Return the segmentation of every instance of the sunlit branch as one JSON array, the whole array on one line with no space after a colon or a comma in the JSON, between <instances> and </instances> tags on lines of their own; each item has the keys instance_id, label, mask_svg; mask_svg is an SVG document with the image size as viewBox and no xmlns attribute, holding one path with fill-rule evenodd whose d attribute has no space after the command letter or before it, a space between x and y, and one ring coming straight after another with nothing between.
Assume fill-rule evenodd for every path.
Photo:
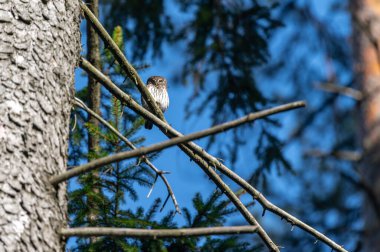
<instances>
[{"instance_id":1,"label":"sunlit branch","mask_svg":"<svg viewBox=\"0 0 380 252\"><path fill-rule=\"evenodd\" d=\"M103 39L107 47L110 47L111 51L115 52L115 57L124 68L127 66L127 74L135 83L138 87L143 97L159 118L165 121L163 115L156 105L150 94L145 87L135 70L128 62L125 58L121 51L115 46L115 44L110 37L105 31L98 20L97 20L83 3L81 5L88 18L93 20L91 21L97 25L100 35ZM218 186L220 189L224 191L229 198L234 204L244 217L250 224L257 224L259 236L260 236L271 251L279 251L279 250L266 233L264 229L259 225L255 219L251 214L240 201L233 193L231 189L223 182L213 169L209 168L207 163L203 160L199 160L199 165L201 162L205 163L201 167L210 177ZM180 145L181 149L190 156L196 159L196 155L192 154L192 151L183 145L184 146ZM125 59L125 64L122 63L123 59Z\"/></svg>"},{"instance_id":2,"label":"sunlit branch","mask_svg":"<svg viewBox=\"0 0 380 252\"><path fill-rule=\"evenodd\" d=\"M115 134L123 141L132 149L137 149L133 143L131 142L116 129L104 119L99 115L86 106L83 101L75 97L75 103L76 105L84 110L98 120ZM167 188L169 194L172 199L174 205L177 213L181 214L181 212L180 208L173 191L168 181L164 175L165 173L164 171L160 170L153 165L148 158L144 157L143 156L142 161L145 162L156 174L156 176L159 176L163 181ZM150 190L149 194L150 194L152 190ZM153 185L152 188L153 190Z\"/></svg>"},{"instance_id":3,"label":"sunlit branch","mask_svg":"<svg viewBox=\"0 0 380 252\"><path fill-rule=\"evenodd\" d=\"M265 209L270 211L285 219L290 223L299 227L325 243L337 251L346 251L344 248L333 241L326 236L275 205L270 202L257 190L246 181L222 164L214 157L207 153L202 148L191 142L184 145L180 145L181 149L193 160L197 162L203 170L204 169L207 173L209 167L215 167L238 184L256 199ZM119 99L135 112L152 121L157 126L158 126L163 133L170 137L182 135L180 133L145 109L137 103L127 94L122 91L105 76L84 59L80 60L80 67L90 74L94 75L113 95ZM210 173L215 172L211 168Z\"/></svg>"},{"instance_id":4,"label":"sunlit branch","mask_svg":"<svg viewBox=\"0 0 380 252\"><path fill-rule=\"evenodd\" d=\"M249 114L238 119L214 126L207 129L186 135L177 137L146 147L135 148L132 150L118 153L94 160L86 164L73 168L70 170L54 177L49 181L54 185L61 182L81 174L115 162L148 154L162 150L169 147L194 140L219 133L239 126L243 124L275 114L306 105L302 102L295 102L269 109ZM108 125L113 128L109 123Z\"/></svg>"},{"instance_id":5,"label":"sunlit branch","mask_svg":"<svg viewBox=\"0 0 380 252\"><path fill-rule=\"evenodd\" d=\"M297 226L303 230L309 233L319 240L325 243L333 249L337 251L347 252L342 246L336 243L332 240L323 234L297 218L293 216L284 210L278 207L266 199L261 192L260 192L252 186L246 181L235 173L226 167L222 164L215 166L224 174L230 178L236 183L240 185L245 190L256 200L261 204L264 210L263 213L265 215L265 211L269 211L277 215L288 222L293 226Z\"/></svg>"},{"instance_id":6,"label":"sunlit branch","mask_svg":"<svg viewBox=\"0 0 380 252\"><path fill-rule=\"evenodd\" d=\"M229 169L221 164L215 160L216 159L207 153L203 155L201 153L200 156L206 160L208 160L209 161L205 163L211 163L223 172L228 174L229 173ZM186 150L188 151L184 150L187 154L191 156L195 154L191 152L195 150L198 154L202 151L203 151L200 147L196 146L192 146L192 144L188 144L190 147L190 149ZM337 245L326 237L328 239L323 239L324 241L334 248L343 251L341 247L342 246ZM177 134L173 134L173 132L167 132L167 128L163 127L164 128L159 128L165 133L171 137L175 136ZM237 178L234 179L240 178L236 174ZM318 233L315 233L315 235L318 235ZM183 149L186 147L182 146ZM178 133L179 132L174 132L176 133Z\"/></svg>"},{"instance_id":7,"label":"sunlit branch","mask_svg":"<svg viewBox=\"0 0 380 252\"><path fill-rule=\"evenodd\" d=\"M257 226L251 226L241 226L219 227L193 228L169 229L158 229L154 230L150 229L119 228L103 227L96 227L72 228L67 228L61 229L60 234L67 237L72 236L86 237L101 236L120 236L124 237L145 238L151 239L164 238L175 238L197 236L219 235L236 234L256 233L258 229Z\"/></svg>"},{"instance_id":8,"label":"sunlit branch","mask_svg":"<svg viewBox=\"0 0 380 252\"><path fill-rule=\"evenodd\" d=\"M249 211L234 193L223 181L215 171L215 166L210 164L210 163L202 158L202 154L198 155L194 152L198 147L198 152L206 152L198 146L192 143L188 143L189 147L183 143L178 146L193 160L197 163L210 178L226 195L232 202L242 215L250 224L258 226L258 234L260 237L271 251L279 251L278 247L274 243ZM120 89L108 78L90 64L89 62L82 58L80 61L80 67L93 76L116 97L124 104L137 113L141 115L146 119L152 118L157 126L169 137L180 136L183 135L172 128L172 127L145 109L137 103L127 94Z\"/></svg>"},{"instance_id":9,"label":"sunlit branch","mask_svg":"<svg viewBox=\"0 0 380 252\"><path fill-rule=\"evenodd\" d=\"M149 106L160 119L165 120L163 114L154 101L153 97L147 89L145 85L134 68L126 58L123 53L118 46L113 40L112 38L96 17L86 5L86 4L81 1L79 1L82 9L85 15L88 22L90 22L93 27L97 32L104 42L108 50L113 54L115 58L119 63L121 67L129 78L133 81L142 95L142 96Z\"/></svg>"}]
</instances>

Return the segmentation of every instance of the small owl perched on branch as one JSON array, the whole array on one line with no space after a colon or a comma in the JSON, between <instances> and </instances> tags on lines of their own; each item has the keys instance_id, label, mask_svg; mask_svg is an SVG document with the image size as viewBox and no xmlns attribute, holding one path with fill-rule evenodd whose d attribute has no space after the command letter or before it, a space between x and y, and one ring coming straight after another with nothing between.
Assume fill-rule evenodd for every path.
<instances>
[{"instance_id":1,"label":"small owl perched on branch","mask_svg":"<svg viewBox=\"0 0 380 252\"><path fill-rule=\"evenodd\" d=\"M166 111L169 105L169 97L167 91L167 81L164 77L158 76L152 76L147 80L147 84L146 86L149 91L152 95L159 108L160 108L162 112ZM153 122L146 120L145 124L145 128L150 130L153 126ZM143 98L141 98L143 107L148 110L151 111L148 104L147 104Z\"/></svg>"}]
</instances>

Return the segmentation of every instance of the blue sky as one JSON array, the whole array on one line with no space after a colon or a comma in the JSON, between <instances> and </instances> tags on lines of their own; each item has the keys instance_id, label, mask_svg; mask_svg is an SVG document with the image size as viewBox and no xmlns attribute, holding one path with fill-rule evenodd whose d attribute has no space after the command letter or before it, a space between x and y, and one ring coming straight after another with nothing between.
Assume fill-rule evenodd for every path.
<instances>
[{"instance_id":1,"label":"blue sky","mask_svg":"<svg viewBox=\"0 0 380 252\"><path fill-rule=\"evenodd\" d=\"M184 110L186 102L191 95L193 90L191 85L180 85L180 83L174 83L172 76L179 72L183 63L181 59L181 53L185 50L179 45L175 47L164 46L163 57L158 59L151 60L146 62L152 67L138 73L145 82L149 76L156 75L161 75L167 77L168 81L170 101L170 106L168 110L165 114L168 122L179 131L185 134L204 129L210 126L209 111L206 107L204 113L193 117L188 120L184 120ZM172 172L167 177L173 189L179 204L181 208L186 207L192 209L192 198L197 192L201 192L204 198L207 198L216 187L204 175L202 171L194 162L190 162L188 157L177 147L172 147L161 152L160 157L153 163L160 169ZM255 142L259 133L254 123L252 129L244 132L251 143L240 150L240 158L235 166L236 172L244 178L250 175L257 161L252 153L252 146ZM302 189L295 184L296 179L289 176L283 177L274 174L271 177L272 183L277 185L274 189L275 192L287 192L288 201L297 202L297 198ZM166 187L159 179L149 199L146 196L150 189L135 185L139 196L139 200L132 204L136 207L149 207L153 202L156 197L160 197L164 200L167 194ZM286 139L289 132L293 129L294 115L294 111L272 117L281 120L283 127L277 131L277 135L282 139ZM138 134L146 137L145 146L168 139L155 127L150 131L143 129ZM291 145L286 148L286 156L291 158L292 164L299 164L301 157L300 148L296 145ZM280 91L277 90L278 86L270 85L264 85L269 88L263 91L268 95L278 92L291 92L291 87L283 83ZM76 71L76 88L79 89L84 86L87 82L86 76L82 75L80 70ZM273 215L267 214L264 219L264 227L271 227L275 222L280 224L277 217L273 218ZM166 214L170 210L175 210L170 199L161 216ZM180 225L184 225L184 217L177 215L174 220ZM321 6L317 4L315 8L320 15L324 15L325 12ZM231 224L241 219L236 214L227 224ZM254 216L261 216L261 208L255 207ZM207 139L195 141L203 147L206 146ZM290 229L289 225L283 223L282 227L286 230ZM209 80L211 87L215 82L211 77ZM85 34L84 29L84 23L82 23L82 34ZM82 44L85 45L85 35L82 38ZM249 197L244 197L243 201L250 201ZM231 185L234 190L238 189L235 185ZM221 132L222 137L228 135ZM320 59L316 58L316 65ZM215 154L213 148L210 153ZM180 14L177 18L183 18ZM128 40L126 43L128 49Z\"/></svg>"},{"instance_id":2,"label":"blue sky","mask_svg":"<svg viewBox=\"0 0 380 252\"><path fill-rule=\"evenodd\" d=\"M193 132L207 128L211 124L209 112L206 107L203 114L195 116L186 121L184 118L184 110L186 102L192 94L192 85L183 85L173 82L173 75L177 74L181 69L183 62L181 59L181 53L185 51L180 45L170 46L165 45L163 51L163 56L162 58L145 61L152 67L139 72L142 79L146 81L149 76L156 75L161 75L168 78L168 90L170 98L170 106L168 110L165 114L167 121L175 128L184 134ZM196 192L201 192L204 198L208 197L216 187L205 177L203 172L194 162L190 162L188 157L177 147L172 147L161 152L160 157L153 162L158 168L172 172L167 177L174 191L181 208L182 207L192 208L192 204L191 200ZM167 194L166 187L159 179L149 199L145 198L150 188L136 186L139 196L139 200L135 203L137 208L139 206L149 207L157 196L165 199ZM236 166L243 168L236 171L243 177L252 173L252 163L256 161L251 152L250 146L240 150L241 154ZM155 127L150 131L143 129L138 133L146 137L145 146L168 139ZM76 89L79 90L87 84L87 78L79 68L76 72ZM247 137L253 141L257 139L258 131L255 133L255 126L250 130L246 131ZM275 117L282 118L286 122L292 120L292 111ZM85 28L85 22L82 22L82 45L86 45ZM175 209L170 199L162 214L164 215L169 210ZM207 139L202 139L195 142L203 147L206 146ZM179 223L183 223L183 216L176 216L175 220ZM210 78L209 85L212 86L217 82ZM132 49L128 48L128 41L126 41L127 52ZM284 133L289 129L282 129L279 131ZM178 15L179 18L183 21L185 17ZM269 88L266 93L273 92ZM235 186L232 186L233 189L239 189ZM222 137L227 134L221 133ZM175 9L173 12L178 13ZM290 125L286 123L283 125Z\"/></svg>"}]
</instances>

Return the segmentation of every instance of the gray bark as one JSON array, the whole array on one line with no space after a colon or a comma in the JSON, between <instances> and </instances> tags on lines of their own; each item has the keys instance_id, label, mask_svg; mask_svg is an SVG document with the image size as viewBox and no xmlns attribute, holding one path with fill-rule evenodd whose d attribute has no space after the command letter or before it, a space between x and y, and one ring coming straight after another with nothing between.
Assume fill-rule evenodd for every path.
<instances>
[{"instance_id":1,"label":"gray bark","mask_svg":"<svg viewBox=\"0 0 380 252\"><path fill-rule=\"evenodd\" d=\"M69 118L73 95L74 69L76 65L80 49L79 16L78 2L69 0L0 0L0 150L0 251L64 251L65 242L57 232L66 225L66 186L62 183L56 189L49 184L48 177L65 171L67 155L67 142L69 130Z\"/></svg>"}]
</instances>

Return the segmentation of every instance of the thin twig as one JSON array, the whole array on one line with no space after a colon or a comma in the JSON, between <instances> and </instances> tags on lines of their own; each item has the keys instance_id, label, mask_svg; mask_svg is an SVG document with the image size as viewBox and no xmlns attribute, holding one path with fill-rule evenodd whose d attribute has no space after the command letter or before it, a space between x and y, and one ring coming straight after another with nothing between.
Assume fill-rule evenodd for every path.
<instances>
[{"instance_id":1,"label":"thin twig","mask_svg":"<svg viewBox=\"0 0 380 252\"><path fill-rule=\"evenodd\" d=\"M170 195L168 194L160 210L160 212L161 212L167 203Z\"/></svg>"},{"instance_id":2,"label":"thin twig","mask_svg":"<svg viewBox=\"0 0 380 252\"><path fill-rule=\"evenodd\" d=\"M361 91L348 87L339 85L332 83L326 83L322 84L316 85L316 88L320 89L327 92L336 93L344 95L352 98L358 101L361 101L363 98L363 94Z\"/></svg>"},{"instance_id":3,"label":"thin twig","mask_svg":"<svg viewBox=\"0 0 380 252\"><path fill-rule=\"evenodd\" d=\"M190 157L195 159L197 156L194 154L196 153L200 155L201 159L199 163L202 169L206 169L205 164L201 164L203 161L207 163L206 160L215 166L225 174L228 174L237 184L241 178L236 174L219 162L214 157L203 151L203 149L193 143L189 143L186 145L179 145ZM316 236L320 236L317 238L322 238L323 241L333 248L339 251L345 251L343 248L325 236L297 219L281 209L278 209L282 211L274 212L281 216L285 214L284 219L287 215L287 219L292 218L300 225L305 225L303 229ZM157 118L154 118L158 120L153 121L157 126L161 125L160 130L170 137L176 136L180 136L181 134L172 128L166 123L161 121ZM243 180L249 187L245 189L253 189L249 191L264 207L265 203L271 203L266 205L270 207L272 203L259 197L261 193L257 195L254 194L255 190L259 192L251 186L245 181ZM125 94L118 97L118 98L127 103L129 107L136 111L135 105L140 106L134 102L132 98ZM150 119L151 114L149 112L144 116L144 111L140 110L139 114L145 117ZM136 75L136 76L132 76L131 80L136 80L137 72L133 68L129 63L129 65ZM268 246L268 240L264 237L261 236ZM164 121L160 113L154 112ZM122 54L121 50L116 50L116 54L120 53ZM277 246L274 250L278 250ZM271 242L270 238L268 237L269 241ZM273 208L267 208L270 210ZM151 102L152 100L147 101ZM267 247L271 248L270 246Z\"/></svg>"},{"instance_id":4,"label":"thin twig","mask_svg":"<svg viewBox=\"0 0 380 252\"><path fill-rule=\"evenodd\" d=\"M279 251L278 247L277 247L257 221L231 189L227 186L219 176L212 168L212 166L199 155L194 154L194 148L190 148L183 144L178 145L191 159L195 161L220 189L224 192L243 216L250 224L258 226L258 234L260 237L271 251ZM90 64L89 62L82 58L80 61L80 67L90 74L91 74L116 97L126 105L137 113L141 115L146 119L152 118L164 133L170 137L183 135L172 128L172 127L145 109L137 103L127 94L121 90L108 78ZM189 142L188 144L199 148L202 153L202 149L198 146Z\"/></svg>"},{"instance_id":5,"label":"thin twig","mask_svg":"<svg viewBox=\"0 0 380 252\"><path fill-rule=\"evenodd\" d=\"M176 137L147 147L143 147L111 155L88 162L88 163L74 168L61 174L55 176L50 179L50 182L54 185L81 174L109 164L127 159L145 155L162 150L169 147L208 136L234 128L246 123L278 113L305 106L305 102L296 102L279 106L269 109L249 114L241 118L218 125L209 128L205 130L200 131L183 136Z\"/></svg>"},{"instance_id":6,"label":"thin twig","mask_svg":"<svg viewBox=\"0 0 380 252\"><path fill-rule=\"evenodd\" d=\"M161 111L157 106L150 94L141 80L133 66L128 62L123 54L106 31L102 26L95 16L90 11L85 4L81 3L81 6L88 20L90 20L107 46L114 55L132 81L134 81L141 93L144 99L149 105L153 110L156 115L163 121L166 121ZM208 164L202 160L198 160L204 162L201 167L226 194L239 210L247 220L251 224L257 224L259 229L258 233L268 247L272 251L280 251L277 247L272 241L263 228L259 225L255 219L251 214L240 201L233 193L231 189L220 179L216 172L212 170L207 173ZM179 145L189 156L193 156L195 159L195 156L192 151L183 145ZM130 101L134 101L131 98Z\"/></svg>"},{"instance_id":7,"label":"thin twig","mask_svg":"<svg viewBox=\"0 0 380 252\"><path fill-rule=\"evenodd\" d=\"M236 183L238 184L251 195L261 204L263 208L277 215L288 222L293 226L297 226L315 237L319 240L330 246L332 249L343 252L348 252L342 246L336 243L332 240L323 234L297 218L293 216L284 210L278 207L266 199L261 192L260 192L239 176L235 173L226 167L222 163L216 166L221 172L230 178Z\"/></svg>"},{"instance_id":8,"label":"thin twig","mask_svg":"<svg viewBox=\"0 0 380 252\"><path fill-rule=\"evenodd\" d=\"M136 149L132 142L131 142L116 129L109 123L99 115L89 108L87 107L83 101L76 97L75 98L75 105L81 108L94 117L115 134L123 141L126 143L128 147L132 149Z\"/></svg>"},{"instance_id":9,"label":"thin twig","mask_svg":"<svg viewBox=\"0 0 380 252\"><path fill-rule=\"evenodd\" d=\"M123 141L132 149L137 149L135 145L124 136L116 129L99 115L86 106L84 102L79 99L80 98L75 97L75 103L76 105L84 110L98 120L115 134ZM141 159L144 162L156 173L156 180L158 175L163 181L171 197L177 213L181 214L181 212L180 208L173 191L168 181L164 175L165 173L164 171L160 170L153 165L148 158L145 157ZM148 195L150 195L153 189L153 185L150 191Z\"/></svg>"},{"instance_id":10,"label":"thin twig","mask_svg":"<svg viewBox=\"0 0 380 252\"><path fill-rule=\"evenodd\" d=\"M259 229L255 226L231 226L229 227L217 227L195 228L167 229L158 229L154 230L150 229L119 228L103 227L96 227L70 228L65 228L61 229L60 234L67 237L72 236L86 237L97 236L120 236L124 237L145 238L151 239L164 238L174 238L183 237L200 236L217 235L236 234L255 233Z\"/></svg>"},{"instance_id":11,"label":"thin twig","mask_svg":"<svg viewBox=\"0 0 380 252\"><path fill-rule=\"evenodd\" d=\"M350 161L354 162L358 162L362 160L363 156L363 154L359 151L350 151L342 150L324 151L316 149L312 149L305 152L305 155L310 156L312 156L317 158L332 157L337 159Z\"/></svg>"},{"instance_id":12,"label":"thin twig","mask_svg":"<svg viewBox=\"0 0 380 252\"><path fill-rule=\"evenodd\" d=\"M147 198L149 198L151 193L152 193L153 190L158 177L158 174L156 174L155 178L152 184L151 188L148 193L147 196Z\"/></svg>"},{"instance_id":13,"label":"thin twig","mask_svg":"<svg viewBox=\"0 0 380 252\"><path fill-rule=\"evenodd\" d=\"M222 164L214 157L209 154L200 147L191 142L186 144L186 146L180 144L180 146L192 160L201 160L198 162L202 169L205 169L204 165L211 164L215 165L218 169L242 187L256 199L265 208L304 230L328 245L332 248L338 251L347 251L342 247L324 235L285 211L269 202L263 195L235 173ZM181 135L183 135L145 109L137 103L127 94L122 91L105 76L84 59L80 60L80 67L90 74L97 78L99 82L103 84L110 92L124 103L131 109L145 118L151 120L162 132L170 137ZM204 159L209 161L207 163Z\"/></svg>"},{"instance_id":14,"label":"thin twig","mask_svg":"<svg viewBox=\"0 0 380 252\"><path fill-rule=\"evenodd\" d=\"M73 133L76 128L77 122L77 117L75 113L74 114L74 121L73 125L71 129L71 133L72 131Z\"/></svg>"}]
</instances>

